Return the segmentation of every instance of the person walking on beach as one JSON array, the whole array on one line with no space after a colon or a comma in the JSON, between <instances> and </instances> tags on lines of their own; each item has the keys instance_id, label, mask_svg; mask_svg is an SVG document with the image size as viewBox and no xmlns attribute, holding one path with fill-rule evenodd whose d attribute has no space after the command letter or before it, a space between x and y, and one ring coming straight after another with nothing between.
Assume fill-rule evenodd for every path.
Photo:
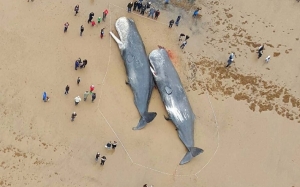
<instances>
[{"instance_id":1,"label":"person walking on beach","mask_svg":"<svg viewBox=\"0 0 300 187\"><path fill-rule=\"evenodd\" d=\"M183 48L187 45L187 41L185 41L181 44L180 48L183 49L185 49Z\"/></svg>"},{"instance_id":2,"label":"person walking on beach","mask_svg":"<svg viewBox=\"0 0 300 187\"><path fill-rule=\"evenodd\" d=\"M181 18L181 16L178 16L176 21L175 24L177 27L179 24L179 22Z\"/></svg>"},{"instance_id":3,"label":"person walking on beach","mask_svg":"<svg viewBox=\"0 0 300 187\"><path fill-rule=\"evenodd\" d=\"M265 61L267 64L270 60L270 54L265 60Z\"/></svg>"},{"instance_id":4,"label":"person walking on beach","mask_svg":"<svg viewBox=\"0 0 300 187\"><path fill-rule=\"evenodd\" d=\"M87 64L87 60L85 59L84 58L83 63L80 67L81 68L85 68L85 67Z\"/></svg>"},{"instance_id":5,"label":"person walking on beach","mask_svg":"<svg viewBox=\"0 0 300 187\"><path fill-rule=\"evenodd\" d=\"M98 23L99 25L101 21L101 17L98 17Z\"/></svg>"},{"instance_id":6,"label":"person walking on beach","mask_svg":"<svg viewBox=\"0 0 300 187\"><path fill-rule=\"evenodd\" d=\"M134 3L133 7L133 11L136 11L138 5L138 1L136 0Z\"/></svg>"},{"instance_id":7,"label":"person walking on beach","mask_svg":"<svg viewBox=\"0 0 300 187\"><path fill-rule=\"evenodd\" d=\"M76 71L79 66L79 61L77 59L75 62L75 69Z\"/></svg>"},{"instance_id":8,"label":"person walking on beach","mask_svg":"<svg viewBox=\"0 0 300 187\"><path fill-rule=\"evenodd\" d=\"M127 6L128 10L128 13L130 13L133 6L133 3L131 2L129 2Z\"/></svg>"},{"instance_id":9,"label":"person walking on beach","mask_svg":"<svg viewBox=\"0 0 300 187\"><path fill-rule=\"evenodd\" d=\"M96 98L96 93L93 93L92 96L92 101L93 103Z\"/></svg>"},{"instance_id":10,"label":"person walking on beach","mask_svg":"<svg viewBox=\"0 0 300 187\"><path fill-rule=\"evenodd\" d=\"M71 121L75 121L74 120L77 115L76 112L73 112L71 116Z\"/></svg>"},{"instance_id":11,"label":"person walking on beach","mask_svg":"<svg viewBox=\"0 0 300 187\"><path fill-rule=\"evenodd\" d=\"M105 148L110 150L112 146L112 144L110 140L105 146Z\"/></svg>"},{"instance_id":12,"label":"person walking on beach","mask_svg":"<svg viewBox=\"0 0 300 187\"><path fill-rule=\"evenodd\" d=\"M258 59L262 56L263 52L263 50L259 50L261 51L258 51Z\"/></svg>"},{"instance_id":13,"label":"person walking on beach","mask_svg":"<svg viewBox=\"0 0 300 187\"><path fill-rule=\"evenodd\" d=\"M104 35L104 29L106 28L102 28L100 32L100 38L102 39Z\"/></svg>"},{"instance_id":14,"label":"person walking on beach","mask_svg":"<svg viewBox=\"0 0 300 187\"><path fill-rule=\"evenodd\" d=\"M90 92L91 94L94 90L94 85L91 85L90 88Z\"/></svg>"},{"instance_id":15,"label":"person walking on beach","mask_svg":"<svg viewBox=\"0 0 300 187\"><path fill-rule=\"evenodd\" d=\"M79 5L77 4L74 9L75 13L75 17L78 13L79 11Z\"/></svg>"},{"instance_id":16,"label":"person walking on beach","mask_svg":"<svg viewBox=\"0 0 300 187\"><path fill-rule=\"evenodd\" d=\"M80 30L80 36L82 36L83 31L84 33L84 29L83 25L81 25Z\"/></svg>"},{"instance_id":17,"label":"person walking on beach","mask_svg":"<svg viewBox=\"0 0 300 187\"><path fill-rule=\"evenodd\" d=\"M100 153L98 151L95 158L96 162L97 162L100 156Z\"/></svg>"},{"instance_id":18,"label":"person walking on beach","mask_svg":"<svg viewBox=\"0 0 300 187\"><path fill-rule=\"evenodd\" d=\"M89 96L90 92L89 94L89 91L85 91L84 94L84 101L86 101L88 96Z\"/></svg>"},{"instance_id":19,"label":"person walking on beach","mask_svg":"<svg viewBox=\"0 0 300 187\"><path fill-rule=\"evenodd\" d=\"M174 23L174 20L172 19L169 23L169 28L173 28L172 27Z\"/></svg>"},{"instance_id":20,"label":"person walking on beach","mask_svg":"<svg viewBox=\"0 0 300 187\"><path fill-rule=\"evenodd\" d=\"M179 37L179 41L182 41L182 37L186 36L184 35L186 34L181 33Z\"/></svg>"},{"instance_id":21,"label":"person walking on beach","mask_svg":"<svg viewBox=\"0 0 300 187\"><path fill-rule=\"evenodd\" d=\"M112 146L113 151L117 146L117 142L115 140L114 143L113 142Z\"/></svg>"},{"instance_id":22,"label":"person walking on beach","mask_svg":"<svg viewBox=\"0 0 300 187\"><path fill-rule=\"evenodd\" d=\"M104 156L101 157L101 161L100 165L104 165L105 161L106 161L106 157Z\"/></svg>"},{"instance_id":23,"label":"person walking on beach","mask_svg":"<svg viewBox=\"0 0 300 187\"><path fill-rule=\"evenodd\" d=\"M81 80L79 76L77 79L77 84L78 86Z\"/></svg>"},{"instance_id":24,"label":"person walking on beach","mask_svg":"<svg viewBox=\"0 0 300 187\"><path fill-rule=\"evenodd\" d=\"M108 13L108 10L106 8L103 13L103 21L105 22L106 17Z\"/></svg>"},{"instance_id":25,"label":"person walking on beach","mask_svg":"<svg viewBox=\"0 0 300 187\"><path fill-rule=\"evenodd\" d=\"M80 96L78 96L74 98L75 104L75 106L78 105L81 100Z\"/></svg>"},{"instance_id":26,"label":"person walking on beach","mask_svg":"<svg viewBox=\"0 0 300 187\"><path fill-rule=\"evenodd\" d=\"M154 15L156 11L155 10L152 6L149 11L148 17L152 16L151 17L153 20L154 16Z\"/></svg>"},{"instance_id":27,"label":"person walking on beach","mask_svg":"<svg viewBox=\"0 0 300 187\"><path fill-rule=\"evenodd\" d=\"M69 25L69 23L67 21L64 25L64 33L67 32Z\"/></svg>"},{"instance_id":28,"label":"person walking on beach","mask_svg":"<svg viewBox=\"0 0 300 187\"><path fill-rule=\"evenodd\" d=\"M158 10L156 10L155 14L155 18L153 19L157 20L157 19L160 14L159 8Z\"/></svg>"},{"instance_id":29,"label":"person walking on beach","mask_svg":"<svg viewBox=\"0 0 300 187\"><path fill-rule=\"evenodd\" d=\"M92 11L89 15L88 23L90 23L92 21L94 14Z\"/></svg>"},{"instance_id":30,"label":"person walking on beach","mask_svg":"<svg viewBox=\"0 0 300 187\"><path fill-rule=\"evenodd\" d=\"M192 17L195 18L198 16L199 12L202 8L197 8L194 12Z\"/></svg>"},{"instance_id":31,"label":"person walking on beach","mask_svg":"<svg viewBox=\"0 0 300 187\"><path fill-rule=\"evenodd\" d=\"M65 95L67 95L69 91L70 87L67 85L65 89Z\"/></svg>"},{"instance_id":32,"label":"person walking on beach","mask_svg":"<svg viewBox=\"0 0 300 187\"><path fill-rule=\"evenodd\" d=\"M263 45L259 47L257 51L259 52L264 50L264 43Z\"/></svg>"},{"instance_id":33,"label":"person walking on beach","mask_svg":"<svg viewBox=\"0 0 300 187\"><path fill-rule=\"evenodd\" d=\"M231 53L227 62L227 65L225 66L226 68L229 67L234 60L234 55L235 57L234 53Z\"/></svg>"}]
</instances>

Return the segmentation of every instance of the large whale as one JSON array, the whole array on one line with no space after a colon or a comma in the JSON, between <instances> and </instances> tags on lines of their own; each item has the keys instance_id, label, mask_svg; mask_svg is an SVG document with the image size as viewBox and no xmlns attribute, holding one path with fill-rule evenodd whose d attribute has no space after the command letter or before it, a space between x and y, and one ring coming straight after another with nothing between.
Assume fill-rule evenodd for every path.
<instances>
[{"instance_id":1,"label":"large whale","mask_svg":"<svg viewBox=\"0 0 300 187\"><path fill-rule=\"evenodd\" d=\"M174 124L178 133L180 139L186 147L188 151L179 164L184 164L190 161L194 157L198 155L203 152L203 150L194 146L194 120L195 116L193 112L179 77L170 59L166 50L162 48L151 51L149 56L150 62L150 68L152 73L163 102L168 113L169 117L165 117L166 120L171 120Z\"/></svg>"},{"instance_id":2,"label":"large whale","mask_svg":"<svg viewBox=\"0 0 300 187\"><path fill-rule=\"evenodd\" d=\"M125 63L125 67L127 75L128 81L125 82L130 86L134 95L134 102L136 106L141 117L139 122L137 126L132 129L138 130L143 128L156 117L157 113L155 112L148 112L148 108L150 99L154 85L153 77L150 69L149 60L147 56L143 42L134 22L134 21L125 17L121 17L116 21L115 26L120 38L119 40L111 31L110 34L118 45L123 59Z\"/></svg>"}]
</instances>

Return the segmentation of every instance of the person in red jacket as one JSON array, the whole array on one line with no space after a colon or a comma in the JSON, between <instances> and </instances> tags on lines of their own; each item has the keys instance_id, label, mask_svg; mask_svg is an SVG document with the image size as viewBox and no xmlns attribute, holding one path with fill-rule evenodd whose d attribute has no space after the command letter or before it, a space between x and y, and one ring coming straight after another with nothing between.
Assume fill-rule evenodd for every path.
<instances>
[{"instance_id":1,"label":"person in red jacket","mask_svg":"<svg viewBox=\"0 0 300 187\"><path fill-rule=\"evenodd\" d=\"M91 94L94 90L94 85L91 85L90 88L90 92Z\"/></svg>"},{"instance_id":2,"label":"person in red jacket","mask_svg":"<svg viewBox=\"0 0 300 187\"><path fill-rule=\"evenodd\" d=\"M108 13L108 10L106 8L103 13L103 19L102 19L105 23L105 19Z\"/></svg>"}]
</instances>

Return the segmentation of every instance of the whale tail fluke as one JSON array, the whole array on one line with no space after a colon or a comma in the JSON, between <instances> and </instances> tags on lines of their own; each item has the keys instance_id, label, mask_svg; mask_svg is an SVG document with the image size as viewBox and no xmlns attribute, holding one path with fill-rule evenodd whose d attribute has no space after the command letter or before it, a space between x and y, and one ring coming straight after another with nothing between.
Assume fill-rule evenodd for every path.
<instances>
[{"instance_id":1,"label":"whale tail fluke","mask_svg":"<svg viewBox=\"0 0 300 187\"><path fill-rule=\"evenodd\" d=\"M180 163L180 165L182 165L188 162L194 157L195 157L200 154L204 152L204 150L200 148L194 147L190 147L189 150L183 158Z\"/></svg>"},{"instance_id":2,"label":"whale tail fluke","mask_svg":"<svg viewBox=\"0 0 300 187\"><path fill-rule=\"evenodd\" d=\"M156 112L148 112L142 116L141 117L139 122L137 126L132 128L134 129L132 130L139 130L143 128L155 118L157 114Z\"/></svg>"}]
</instances>

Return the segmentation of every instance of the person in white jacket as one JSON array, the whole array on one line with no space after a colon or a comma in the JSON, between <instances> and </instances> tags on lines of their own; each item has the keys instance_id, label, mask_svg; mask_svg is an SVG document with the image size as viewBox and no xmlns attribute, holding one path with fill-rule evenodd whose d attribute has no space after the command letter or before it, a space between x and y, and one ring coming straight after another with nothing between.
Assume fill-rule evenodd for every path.
<instances>
[{"instance_id":1,"label":"person in white jacket","mask_svg":"<svg viewBox=\"0 0 300 187\"><path fill-rule=\"evenodd\" d=\"M74 98L75 104L76 105L78 105L81 100L80 96L78 96Z\"/></svg>"}]
</instances>

